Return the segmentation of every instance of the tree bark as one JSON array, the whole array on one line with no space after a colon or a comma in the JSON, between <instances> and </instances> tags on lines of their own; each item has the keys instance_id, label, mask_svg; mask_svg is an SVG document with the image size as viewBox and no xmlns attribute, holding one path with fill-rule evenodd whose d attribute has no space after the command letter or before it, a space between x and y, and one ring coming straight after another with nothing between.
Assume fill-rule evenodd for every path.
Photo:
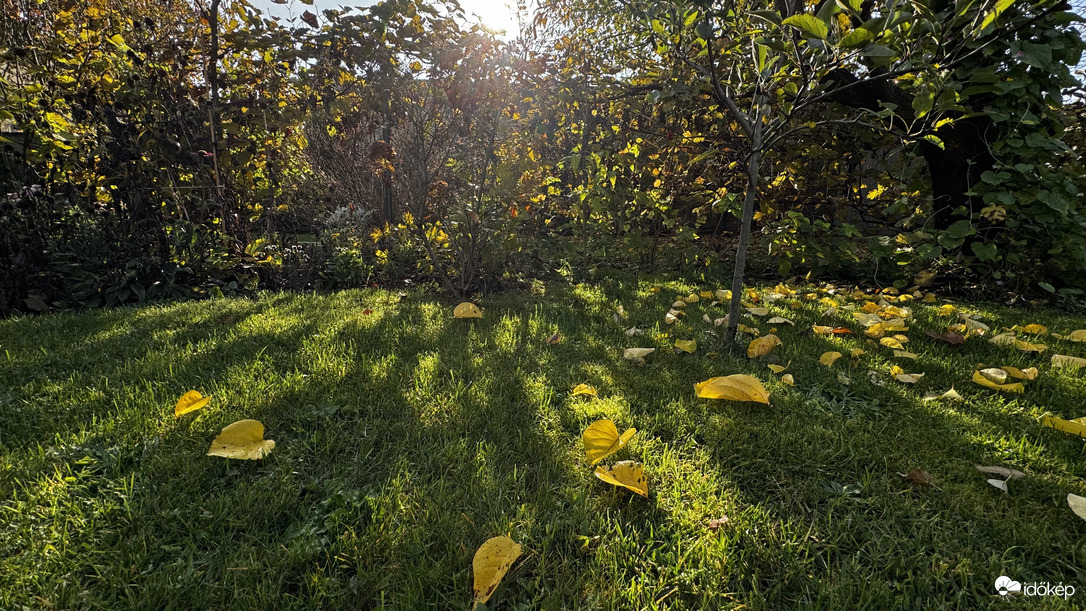
<instances>
[{"instance_id":1,"label":"tree bark","mask_svg":"<svg viewBox=\"0 0 1086 611\"><path fill-rule=\"evenodd\" d=\"M962 206L971 212L977 212L984 205L979 197L967 195L985 171L992 169L994 161L988 146L998 138L995 126L989 117L982 115L957 120L938 129L934 133L943 143L943 148L927 141L921 142L921 150L929 172L933 198L933 228L940 231L948 228L955 220L954 210ZM913 97L887 79L871 80L860 83L858 77L843 68L831 72L830 79L836 86L849 85L831 97L833 101L849 107L876 111L882 108L882 102L897 105L891 127L905 134L914 120L912 105Z\"/></svg>"}]
</instances>

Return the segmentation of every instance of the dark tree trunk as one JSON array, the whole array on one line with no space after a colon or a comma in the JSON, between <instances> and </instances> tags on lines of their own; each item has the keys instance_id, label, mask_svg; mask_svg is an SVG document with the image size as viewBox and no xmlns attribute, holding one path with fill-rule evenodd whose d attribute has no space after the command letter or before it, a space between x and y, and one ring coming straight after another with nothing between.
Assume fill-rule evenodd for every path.
<instances>
[{"instance_id":1,"label":"dark tree trunk","mask_svg":"<svg viewBox=\"0 0 1086 611\"><path fill-rule=\"evenodd\" d=\"M979 198L966 195L979 180L982 173L993 168L994 161L987 147L999 136L993 123L988 116L976 116L956 121L937 130L934 134L943 142L943 148L926 141L921 142L922 152L928 168L932 186L933 204L933 228L940 231L949 227L955 220L954 210L962 206L971 212L977 212L983 204ZM854 108L880 110L883 102L896 105L894 127L905 134L913 120L912 97L887 79L873 80L857 83L859 79L847 70L839 69L830 74L830 80L838 87L847 86L832 96L833 101Z\"/></svg>"}]
</instances>

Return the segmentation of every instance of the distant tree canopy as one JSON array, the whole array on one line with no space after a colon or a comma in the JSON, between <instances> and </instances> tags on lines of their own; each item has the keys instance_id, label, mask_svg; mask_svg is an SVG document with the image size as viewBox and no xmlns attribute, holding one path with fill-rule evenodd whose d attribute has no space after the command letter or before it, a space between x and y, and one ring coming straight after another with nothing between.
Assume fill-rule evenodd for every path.
<instances>
[{"instance_id":1,"label":"distant tree canopy","mask_svg":"<svg viewBox=\"0 0 1086 611\"><path fill-rule=\"evenodd\" d=\"M714 235L760 246L757 270L865 275L872 259L886 263L881 281L908 282L917 271L938 271L973 284L998 282L1017 291L1058 291L1074 299L1086 276L1086 240L1078 115L1064 108L1063 92L1080 86L1071 72L1084 48L1068 5L1061 2L887 2L848 0L749 2L548 0L508 42L465 22L455 4L391 0L366 9L306 10L296 23L267 17L244 0L154 2L105 0L4 0L0 24L0 279L4 310L104 305L273 287L335 287L402 278L431 279L459 294L542 273L582 274L596 265L714 266L731 257Z\"/></svg>"}]
</instances>

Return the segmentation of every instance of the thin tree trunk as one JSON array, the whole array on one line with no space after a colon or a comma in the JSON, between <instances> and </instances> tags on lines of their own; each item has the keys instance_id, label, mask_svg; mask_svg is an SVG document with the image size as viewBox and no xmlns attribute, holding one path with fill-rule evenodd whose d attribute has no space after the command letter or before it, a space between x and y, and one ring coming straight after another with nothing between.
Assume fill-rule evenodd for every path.
<instances>
[{"instance_id":1,"label":"thin tree trunk","mask_svg":"<svg viewBox=\"0 0 1086 611\"><path fill-rule=\"evenodd\" d=\"M746 257L749 243L755 203L761 157L761 152L758 148L760 138L756 138L756 145L749 158L747 166L747 182L739 241L736 252L736 258L732 281L730 307L725 337L725 343L730 346L735 340L740 313L742 295L745 273Z\"/></svg>"}]
</instances>

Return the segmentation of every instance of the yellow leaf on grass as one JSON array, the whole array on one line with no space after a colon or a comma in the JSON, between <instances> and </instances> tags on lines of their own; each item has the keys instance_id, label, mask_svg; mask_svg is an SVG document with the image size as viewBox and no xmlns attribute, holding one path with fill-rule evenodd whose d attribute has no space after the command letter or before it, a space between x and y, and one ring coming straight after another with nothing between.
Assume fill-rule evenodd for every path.
<instances>
[{"instance_id":1,"label":"yellow leaf on grass","mask_svg":"<svg viewBox=\"0 0 1086 611\"><path fill-rule=\"evenodd\" d=\"M1068 504L1072 511L1082 519L1086 520L1086 498L1068 492L1067 499Z\"/></svg>"},{"instance_id":2,"label":"yellow leaf on grass","mask_svg":"<svg viewBox=\"0 0 1086 611\"><path fill-rule=\"evenodd\" d=\"M768 320L768 324L788 324L794 326L794 322L786 318L777 316L772 318Z\"/></svg>"},{"instance_id":3,"label":"yellow leaf on grass","mask_svg":"<svg viewBox=\"0 0 1086 611\"><path fill-rule=\"evenodd\" d=\"M723 290L721 289L714 292L716 299L720 301L727 301L731 299L732 295L731 290Z\"/></svg>"},{"instance_id":4,"label":"yellow leaf on grass","mask_svg":"<svg viewBox=\"0 0 1086 611\"><path fill-rule=\"evenodd\" d=\"M697 347L697 343L696 340L676 340L674 344L676 350L688 353L694 353Z\"/></svg>"},{"instance_id":5,"label":"yellow leaf on grass","mask_svg":"<svg viewBox=\"0 0 1086 611\"><path fill-rule=\"evenodd\" d=\"M843 356L842 353L834 351L829 351L822 354L819 359L819 362L825 366L829 367L833 365L835 361Z\"/></svg>"},{"instance_id":6,"label":"yellow leaf on grass","mask_svg":"<svg viewBox=\"0 0 1086 611\"><path fill-rule=\"evenodd\" d=\"M1039 373L1036 367L1031 367L1024 370L1008 366L1004 366L1002 369L1010 376L1018 379L1029 380L1034 380Z\"/></svg>"},{"instance_id":7,"label":"yellow leaf on grass","mask_svg":"<svg viewBox=\"0 0 1086 611\"><path fill-rule=\"evenodd\" d=\"M812 330L815 334L820 335L833 335L833 327L829 326L813 325Z\"/></svg>"},{"instance_id":8,"label":"yellow leaf on grass","mask_svg":"<svg viewBox=\"0 0 1086 611\"><path fill-rule=\"evenodd\" d=\"M711 300L714 298L714 294L710 291L701 291L699 294L701 298Z\"/></svg>"},{"instance_id":9,"label":"yellow leaf on grass","mask_svg":"<svg viewBox=\"0 0 1086 611\"><path fill-rule=\"evenodd\" d=\"M1086 438L1086 418L1080 418L1073 420L1066 420L1056 417L1048 416L1044 416L1042 420L1042 425L1056 429L1066 433Z\"/></svg>"},{"instance_id":10,"label":"yellow leaf on grass","mask_svg":"<svg viewBox=\"0 0 1086 611\"><path fill-rule=\"evenodd\" d=\"M175 406L175 417L179 417L184 414L198 410L206 406L210 400L210 396L206 397L202 396L197 390L190 390L180 398Z\"/></svg>"},{"instance_id":11,"label":"yellow leaf on grass","mask_svg":"<svg viewBox=\"0 0 1086 611\"><path fill-rule=\"evenodd\" d=\"M685 299L687 303L695 303L699 301L699 296L696 294L690 294Z\"/></svg>"},{"instance_id":12,"label":"yellow leaf on grass","mask_svg":"<svg viewBox=\"0 0 1086 611\"><path fill-rule=\"evenodd\" d=\"M895 357L901 358L905 358L915 360L918 358L917 354L901 350L894 350L893 352Z\"/></svg>"},{"instance_id":13,"label":"yellow leaf on grass","mask_svg":"<svg viewBox=\"0 0 1086 611\"><path fill-rule=\"evenodd\" d=\"M274 440L264 440L264 427L259 421L248 419L235 422L225 427L213 441L206 455L245 460L259 460L268 455L275 447Z\"/></svg>"},{"instance_id":14,"label":"yellow leaf on grass","mask_svg":"<svg viewBox=\"0 0 1086 611\"><path fill-rule=\"evenodd\" d=\"M634 461L629 460L616 462L610 469L603 466L597 467L594 473L596 477L603 481L619 487L624 487L646 498L648 497L648 483L641 463Z\"/></svg>"},{"instance_id":15,"label":"yellow leaf on grass","mask_svg":"<svg viewBox=\"0 0 1086 611\"><path fill-rule=\"evenodd\" d=\"M897 339L892 337L884 337L880 339L880 344L884 346L899 350L903 350L904 348L903 344Z\"/></svg>"},{"instance_id":16,"label":"yellow leaf on grass","mask_svg":"<svg viewBox=\"0 0 1086 611\"><path fill-rule=\"evenodd\" d=\"M718 399L746 402L754 402L769 404L769 396L761 382L750 376L742 374L733 374L735 375L717 377L698 383L694 386L697 398Z\"/></svg>"},{"instance_id":17,"label":"yellow leaf on grass","mask_svg":"<svg viewBox=\"0 0 1086 611\"><path fill-rule=\"evenodd\" d=\"M469 302L464 302L454 307L454 317L459 319L468 318L482 318L482 313L478 306Z\"/></svg>"},{"instance_id":18,"label":"yellow leaf on grass","mask_svg":"<svg viewBox=\"0 0 1086 611\"><path fill-rule=\"evenodd\" d=\"M655 351L655 348L626 348L623 353L624 358L632 360L633 359L642 358Z\"/></svg>"},{"instance_id":19,"label":"yellow leaf on grass","mask_svg":"<svg viewBox=\"0 0 1086 611\"><path fill-rule=\"evenodd\" d=\"M1014 343L1014 347L1021 351L1042 353L1047 349L1047 345L1027 342L1020 340L1016 340Z\"/></svg>"},{"instance_id":20,"label":"yellow leaf on grass","mask_svg":"<svg viewBox=\"0 0 1086 611\"><path fill-rule=\"evenodd\" d=\"M592 386L583 383L576 386L573 390L571 396L579 396L583 395L590 396L597 396L597 391Z\"/></svg>"},{"instance_id":21,"label":"yellow leaf on grass","mask_svg":"<svg viewBox=\"0 0 1086 611\"><path fill-rule=\"evenodd\" d=\"M948 316L953 315L957 312L957 308L950 304L945 304L937 309L938 315L943 316Z\"/></svg>"},{"instance_id":22,"label":"yellow leaf on grass","mask_svg":"<svg viewBox=\"0 0 1086 611\"><path fill-rule=\"evenodd\" d=\"M1000 368L987 368L979 370L980 374L989 380L997 384L1004 384L1008 376L1008 372Z\"/></svg>"},{"instance_id":23,"label":"yellow leaf on grass","mask_svg":"<svg viewBox=\"0 0 1086 611\"><path fill-rule=\"evenodd\" d=\"M748 358L755 358L763 356L771 352L774 347L781 344L780 338L773 334L768 334L764 336L751 341L747 349Z\"/></svg>"},{"instance_id":24,"label":"yellow leaf on grass","mask_svg":"<svg viewBox=\"0 0 1086 611\"><path fill-rule=\"evenodd\" d=\"M1051 363L1052 367L1056 368L1073 367L1083 368L1086 369L1086 359L1070 356L1057 354L1052 356Z\"/></svg>"},{"instance_id":25,"label":"yellow leaf on grass","mask_svg":"<svg viewBox=\"0 0 1086 611\"><path fill-rule=\"evenodd\" d=\"M866 327L870 327L878 324L882 324L882 319L877 314L873 314L860 312L854 312L853 315L854 319L862 325Z\"/></svg>"},{"instance_id":26,"label":"yellow leaf on grass","mask_svg":"<svg viewBox=\"0 0 1086 611\"><path fill-rule=\"evenodd\" d=\"M487 540L479 548L474 556L472 565L474 582L473 586L475 604L485 603L492 595L511 566L521 554L521 546L508 537L504 536L498 536Z\"/></svg>"},{"instance_id":27,"label":"yellow leaf on grass","mask_svg":"<svg viewBox=\"0 0 1086 611\"><path fill-rule=\"evenodd\" d=\"M897 380L904 383L916 383L926 374L920 373L909 374L904 372L904 370L897 366L891 366L891 375Z\"/></svg>"},{"instance_id":28,"label":"yellow leaf on grass","mask_svg":"<svg viewBox=\"0 0 1086 611\"><path fill-rule=\"evenodd\" d=\"M758 316L765 316L769 314L769 309L764 307L747 307L746 310L753 315Z\"/></svg>"},{"instance_id":29,"label":"yellow leaf on grass","mask_svg":"<svg viewBox=\"0 0 1086 611\"><path fill-rule=\"evenodd\" d=\"M677 300L672 304L672 308L674 309L678 309L685 308L687 304L683 301L681 300Z\"/></svg>"},{"instance_id":30,"label":"yellow leaf on grass","mask_svg":"<svg viewBox=\"0 0 1086 611\"><path fill-rule=\"evenodd\" d=\"M1086 342L1086 329L1079 329L1071 332L1066 338L1068 340L1074 342Z\"/></svg>"},{"instance_id":31,"label":"yellow leaf on grass","mask_svg":"<svg viewBox=\"0 0 1086 611\"><path fill-rule=\"evenodd\" d=\"M865 335L872 338L881 338L886 333L887 329L885 323L877 323L866 328Z\"/></svg>"},{"instance_id":32,"label":"yellow leaf on grass","mask_svg":"<svg viewBox=\"0 0 1086 611\"><path fill-rule=\"evenodd\" d=\"M1024 392L1024 385L1020 382L1008 384L1000 384L992 381L987 378L979 371L975 371L971 380L977 384L989 388L1006 392L1011 392L1020 394Z\"/></svg>"},{"instance_id":33,"label":"yellow leaf on grass","mask_svg":"<svg viewBox=\"0 0 1086 611\"><path fill-rule=\"evenodd\" d=\"M786 370L790 364L790 361L789 364L784 366L779 365L775 364L768 364L767 367L774 373L778 374Z\"/></svg>"},{"instance_id":34,"label":"yellow leaf on grass","mask_svg":"<svg viewBox=\"0 0 1086 611\"><path fill-rule=\"evenodd\" d=\"M856 358L866 353L867 352L861 349L853 349L850 353L850 357L852 358Z\"/></svg>"},{"instance_id":35,"label":"yellow leaf on grass","mask_svg":"<svg viewBox=\"0 0 1086 611\"><path fill-rule=\"evenodd\" d=\"M1044 326L1036 323L1026 325L1020 328L1016 326L1014 330L1020 330L1026 333L1031 334L1043 335L1048 333L1048 329Z\"/></svg>"},{"instance_id":36,"label":"yellow leaf on grass","mask_svg":"<svg viewBox=\"0 0 1086 611\"><path fill-rule=\"evenodd\" d=\"M988 342L1001 346L1013 346L1017 341L1014 333L1007 332L998 334L990 338Z\"/></svg>"},{"instance_id":37,"label":"yellow leaf on grass","mask_svg":"<svg viewBox=\"0 0 1086 611\"><path fill-rule=\"evenodd\" d=\"M750 334L756 336L756 337L760 335L760 330L743 324L737 324L737 331Z\"/></svg>"},{"instance_id":38,"label":"yellow leaf on grass","mask_svg":"<svg viewBox=\"0 0 1086 611\"><path fill-rule=\"evenodd\" d=\"M620 436L615 425L611 420L604 419L595 422L588 426L583 434L583 441L585 448L586 458L591 464L595 464L624 447L637 432L635 428L629 428Z\"/></svg>"},{"instance_id":39,"label":"yellow leaf on grass","mask_svg":"<svg viewBox=\"0 0 1086 611\"><path fill-rule=\"evenodd\" d=\"M964 398L954 389L952 388L944 393L932 392L927 393L923 397L923 401L928 401L941 399L954 400L961 400Z\"/></svg>"},{"instance_id":40,"label":"yellow leaf on grass","mask_svg":"<svg viewBox=\"0 0 1086 611\"><path fill-rule=\"evenodd\" d=\"M790 386L794 386L794 379L792 374L786 374L782 376L781 381L786 384Z\"/></svg>"}]
</instances>

